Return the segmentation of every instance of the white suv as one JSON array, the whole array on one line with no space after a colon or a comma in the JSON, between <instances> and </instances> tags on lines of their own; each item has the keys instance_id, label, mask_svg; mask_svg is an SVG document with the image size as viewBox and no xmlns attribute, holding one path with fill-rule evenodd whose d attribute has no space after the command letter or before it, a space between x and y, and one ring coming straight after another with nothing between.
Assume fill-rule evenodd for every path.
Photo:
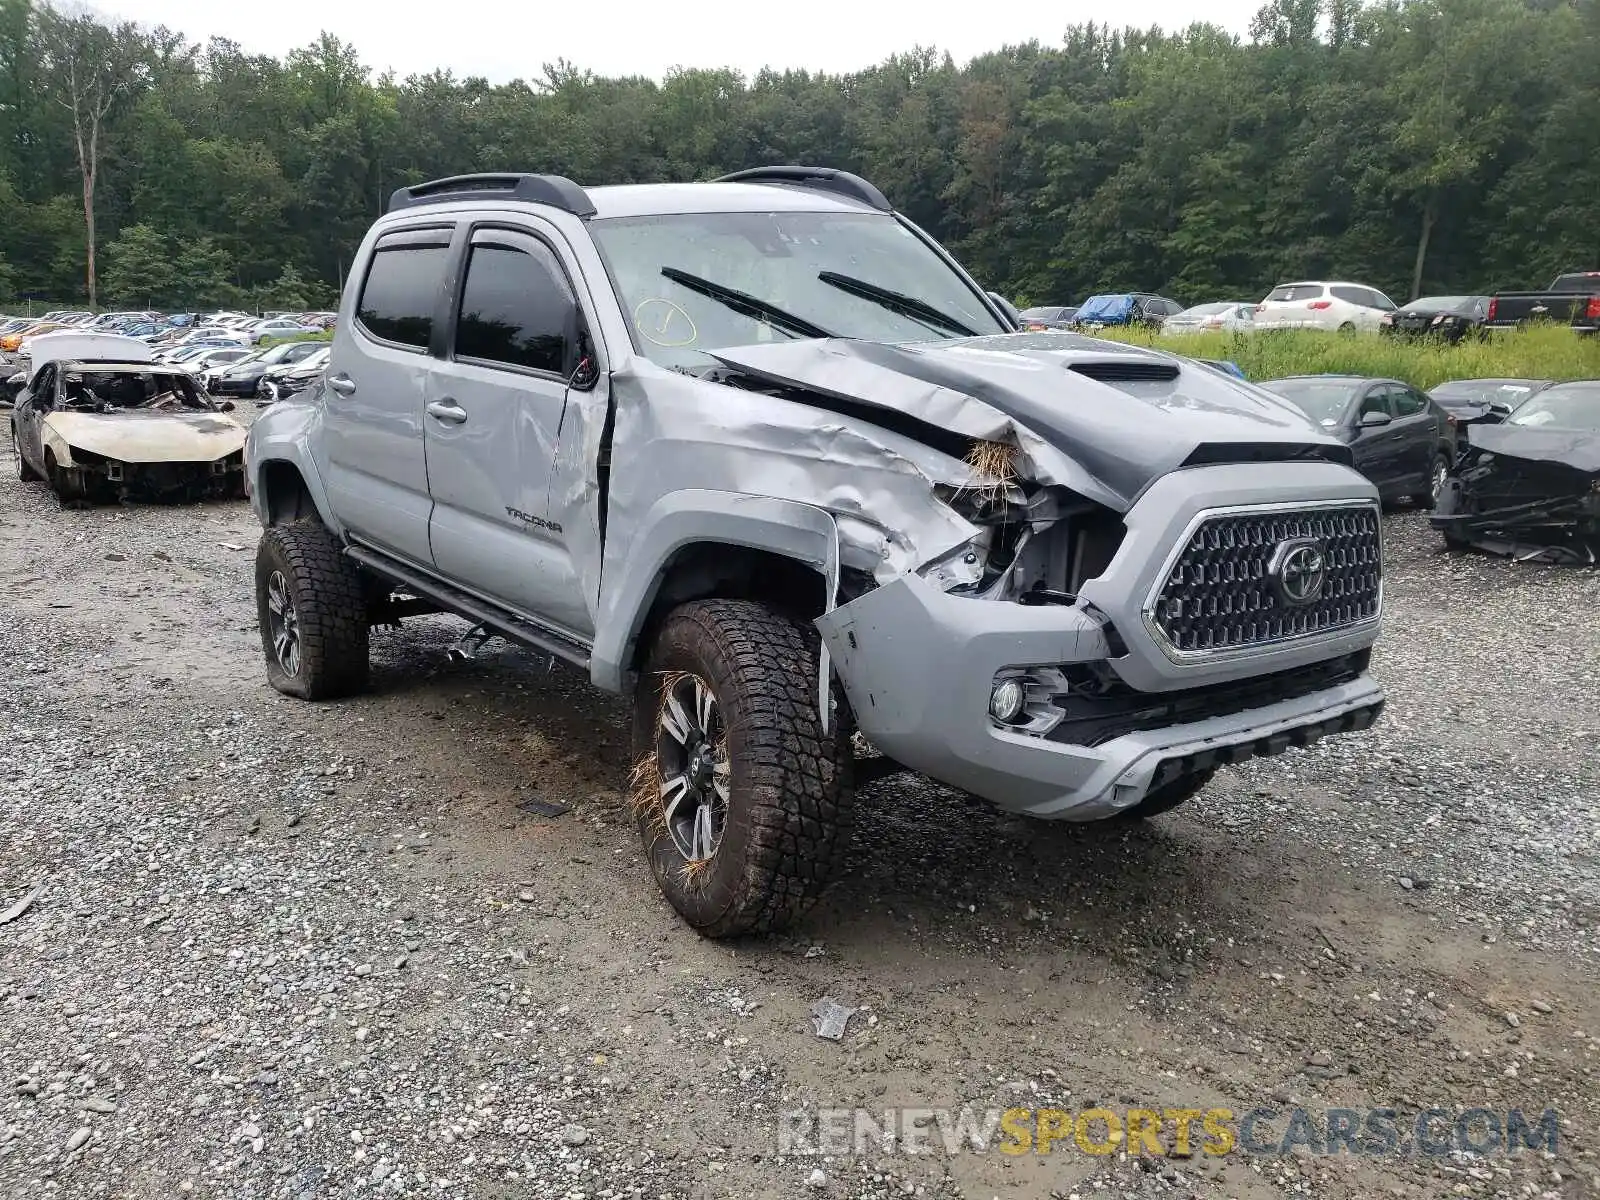
<instances>
[{"instance_id":1,"label":"white suv","mask_svg":"<svg viewBox=\"0 0 1600 1200\"><path fill-rule=\"evenodd\" d=\"M1378 332L1382 315L1394 311L1397 307L1384 293L1365 285L1342 282L1298 282L1276 286L1256 308L1254 327L1257 331L1281 329L1314 329L1352 333L1359 331Z\"/></svg>"}]
</instances>

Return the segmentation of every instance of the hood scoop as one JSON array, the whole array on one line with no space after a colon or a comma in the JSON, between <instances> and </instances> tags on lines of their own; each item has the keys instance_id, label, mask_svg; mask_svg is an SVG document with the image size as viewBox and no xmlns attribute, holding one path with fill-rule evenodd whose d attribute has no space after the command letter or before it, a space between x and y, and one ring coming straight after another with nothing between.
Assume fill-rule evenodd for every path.
<instances>
[{"instance_id":1,"label":"hood scoop","mask_svg":"<svg viewBox=\"0 0 1600 1200\"><path fill-rule=\"evenodd\" d=\"M1178 379L1180 372L1175 364L1160 362L1152 362L1129 359L1109 359L1096 361L1077 361L1068 365L1069 370L1102 383L1145 382L1168 382Z\"/></svg>"}]
</instances>

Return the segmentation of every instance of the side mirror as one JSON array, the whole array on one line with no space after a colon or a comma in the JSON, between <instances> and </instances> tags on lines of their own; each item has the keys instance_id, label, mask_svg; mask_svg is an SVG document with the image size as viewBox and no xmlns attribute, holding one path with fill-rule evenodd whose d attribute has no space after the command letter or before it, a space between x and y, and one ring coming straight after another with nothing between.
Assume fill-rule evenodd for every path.
<instances>
[{"instance_id":1,"label":"side mirror","mask_svg":"<svg viewBox=\"0 0 1600 1200\"><path fill-rule=\"evenodd\" d=\"M1373 411L1361 413L1358 424L1364 428L1370 428L1386 426L1392 422L1392 418L1388 413Z\"/></svg>"},{"instance_id":2,"label":"side mirror","mask_svg":"<svg viewBox=\"0 0 1600 1200\"><path fill-rule=\"evenodd\" d=\"M1491 401L1489 407L1491 412L1503 418L1511 414L1513 410L1512 405L1503 401Z\"/></svg>"},{"instance_id":3,"label":"side mirror","mask_svg":"<svg viewBox=\"0 0 1600 1200\"><path fill-rule=\"evenodd\" d=\"M994 302L1007 317L1014 326L1020 329L1021 323L1020 311L1008 300L994 291L988 291L986 294L990 300Z\"/></svg>"}]
</instances>

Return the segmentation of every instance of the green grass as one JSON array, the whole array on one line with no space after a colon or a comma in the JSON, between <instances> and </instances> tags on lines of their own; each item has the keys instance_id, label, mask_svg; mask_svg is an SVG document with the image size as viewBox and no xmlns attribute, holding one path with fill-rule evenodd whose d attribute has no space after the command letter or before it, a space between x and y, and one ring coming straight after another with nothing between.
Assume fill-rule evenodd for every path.
<instances>
[{"instance_id":1,"label":"green grass","mask_svg":"<svg viewBox=\"0 0 1600 1200\"><path fill-rule=\"evenodd\" d=\"M333 330L327 330L317 333L295 335L282 338L264 337L257 345L257 349L265 349L286 342L330 342L333 338Z\"/></svg>"},{"instance_id":2,"label":"green grass","mask_svg":"<svg viewBox=\"0 0 1600 1200\"><path fill-rule=\"evenodd\" d=\"M1253 380L1259 382L1291 375L1332 373L1400 379L1424 390L1453 379L1506 377L1564 380L1600 378L1600 336L1582 337L1558 326L1504 332L1483 341L1469 341L1453 346L1370 335L1351 336L1313 331L1279 331L1257 334L1205 333L1164 338L1133 330L1104 330L1101 336L1194 357L1232 360Z\"/></svg>"}]
</instances>

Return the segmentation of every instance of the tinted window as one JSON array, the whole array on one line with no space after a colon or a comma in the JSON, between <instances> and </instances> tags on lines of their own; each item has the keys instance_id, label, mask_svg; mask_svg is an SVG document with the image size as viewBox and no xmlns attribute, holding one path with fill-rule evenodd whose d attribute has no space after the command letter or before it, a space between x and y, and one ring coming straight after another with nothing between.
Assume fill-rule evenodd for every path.
<instances>
[{"instance_id":1,"label":"tinted window","mask_svg":"<svg viewBox=\"0 0 1600 1200\"><path fill-rule=\"evenodd\" d=\"M1282 285L1273 289L1266 299L1271 302L1282 302L1305 301L1321 298L1325 288L1319 284L1292 284Z\"/></svg>"},{"instance_id":2,"label":"tinted window","mask_svg":"<svg viewBox=\"0 0 1600 1200\"><path fill-rule=\"evenodd\" d=\"M1358 413L1358 420L1363 416L1369 413L1380 413L1393 416L1389 395L1390 389L1380 386L1370 390L1363 396Z\"/></svg>"},{"instance_id":3,"label":"tinted window","mask_svg":"<svg viewBox=\"0 0 1600 1200\"><path fill-rule=\"evenodd\" d=\"M1372 295L1367 289L1350 286L1334 286L1329 289L1334 297L1345 302L1365 307L1376 307Z\"/></svg>"},{"instance_id":4,"label":"tinted window","mask_svg":"<svg viewBox=\"0 0 1600 1200\"><path fill-rule=\"evenodd\" d=\"M1408 387L1392 387L1390 393L1397 413L1399 417L1413 416L1425 411L1428 406L1427 399L1420 393Z\"/></svg>"},{"instance_id":5,"label":"tinted window","mask_svg":"<svg viewBox=\"0 0 1600 1200\"><path fill-rule=\"evenodd\" d=\"M1374 289L1362 289L1370 296L1369 305L1384 311L1394 311L1397 307L1389 298L1382 293Z\"/></svg>"},{"instance_id":6,"label":"tinted window","mask_svg":"<svg viewBox=\"0 0 1600 1200\"><path fill-rule=\"evenodd\" d=\"M440 286L445 272L448 249L444 246L430 246L400 243L391 247L380 246L374 255L364 283L357 314L359 322L376 337L404 345L425 349L429 343Z\"/></svg>"},{"instance_id":7,"label":"tinted window","mask_svg":"<svg viewBox=\"0 0 1600 1200\"><path fill-rule=\"evenodd\" d=\"M1549 291L1559 293L1589 293L1600 294L1600 272L1567 273L1555 279Z\"/></svg>"},{"instance_id":8,"label":"tinted window","mask_svg":"<svg viewBox=\"0 0 1600 1200\"><path fill-rule=\"evenodd\" d=\"M526 250L482 243L471 249L456 333L455 350L457 357L472 358L561 374L567 359L567 340L574 328L575 299L553 254L541 245Z\"/></svg>"}]
</instances>

